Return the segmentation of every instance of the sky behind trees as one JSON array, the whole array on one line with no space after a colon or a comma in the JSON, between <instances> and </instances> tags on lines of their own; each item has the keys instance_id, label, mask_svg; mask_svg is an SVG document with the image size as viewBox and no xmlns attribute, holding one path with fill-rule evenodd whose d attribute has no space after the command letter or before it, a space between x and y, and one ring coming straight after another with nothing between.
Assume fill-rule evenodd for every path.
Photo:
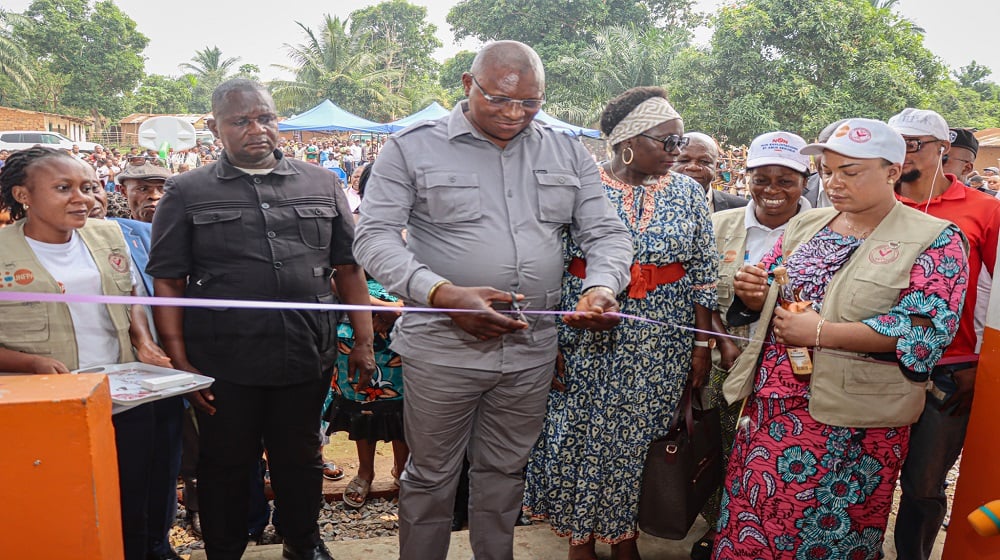
<instances>
[{"instance_id":1,"label":"sky behind trees","mask_svg":"<svg viewBox=\"0 0 1000 560\"><path fill-rule=\"evenodd\" d=\"M264 80L288 76L271 65L276 64L287 65L288 57L282 44L299 42L302 33L296 21L314 28L320 24L325 13L345 18L354 10L377 4L382 0L337 1L325 3L303 0L285 0L279 3L252 0L236 5L226 2L206 2L202 0L171 0L167 2L151 2L139 0L115 0L120 9L137 22L138 30L151 39L146 51L146 72L174 76L182 74L178 66L190 60L194 51L208 45L217 45L227 57L241 57L241 63L257 64ZM924 45L954 70L974 60L994 71L989 80L1000 83L1000 49L996 48L996 36L990 16L996 14L996 0L952 0L946 4L931 0L898 0L896 11L926 30ZM458 0L410 0L416 5L428 8L428 20L438 27L437 36L444 46L433 55L442 62L463 48L474 50L478 44L474 39L457 44L445 17ZM31 0L4 0L3 8L10 11L23 11ZM714 11L725 0L697 0L701 11ZM696 35L696 42L705 43L711 36L711 30L705 29Z\"/></svg>"}]
</instances>

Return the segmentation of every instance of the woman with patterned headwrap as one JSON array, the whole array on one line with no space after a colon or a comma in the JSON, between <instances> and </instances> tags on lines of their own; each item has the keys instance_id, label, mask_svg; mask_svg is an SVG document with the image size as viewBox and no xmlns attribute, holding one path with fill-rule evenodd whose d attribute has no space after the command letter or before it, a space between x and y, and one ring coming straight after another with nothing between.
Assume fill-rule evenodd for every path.
<instances>
[{"instance_id":1,"label":"woman with patterned headwrap","mask_svg":"<svg viewBox=\"0 0 1000 560\"><path fill-rule=\"evenodd\" d=\"M595 559L595 540L610 543L615 560L639 558L636 542L638 501L646 450L650 442L664 435L687 380L700 387L710 367L709 334L625 320L611 331L593 332L563 326L559 334L562 358L550 396L544 428L528 464L525 508L536 517L548 519L556 533L570 538L569 559ZM669 171L685 142L682 121L661 88L643 87L630 89L609 103L601 118L601 127L614 154L600 169L606 192L633 237L634 259L628 291L619 295L622 312L708 332L716 298L716 248L703 188L689 177ZM562 308L571 310L579 296L586 265L579 248L567 246L569 264L563 287Z\"/></svg>"}]
</instances>

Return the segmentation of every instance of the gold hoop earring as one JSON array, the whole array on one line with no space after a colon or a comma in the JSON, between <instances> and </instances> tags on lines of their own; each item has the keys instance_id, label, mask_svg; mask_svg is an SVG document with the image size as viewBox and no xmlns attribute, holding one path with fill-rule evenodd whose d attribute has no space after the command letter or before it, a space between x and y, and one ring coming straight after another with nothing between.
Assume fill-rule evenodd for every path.
<instances>
[{"instance_id":1,"label":"gold hoop earring","mask_svg":"<svg viewBox=\"0 0 1000 560\"><path fill-rule=\"evenodd\" d=\"M29 208L30 208L28 204L23 204L23 207L26 212Z\"/></svg>"},{"instance_id":2,"label":"gold hoop earring","mask_svg":"<svg viewBox=\"0 0 1000 560\"><path fill-rule=\"evenodd\" d=\"M634 151L628 146L622 150L621 160L624 165L629 165L634 159ZM629 154L628 160L626 161L624 154L626 149Z\"/></svg>"}]
</instances>

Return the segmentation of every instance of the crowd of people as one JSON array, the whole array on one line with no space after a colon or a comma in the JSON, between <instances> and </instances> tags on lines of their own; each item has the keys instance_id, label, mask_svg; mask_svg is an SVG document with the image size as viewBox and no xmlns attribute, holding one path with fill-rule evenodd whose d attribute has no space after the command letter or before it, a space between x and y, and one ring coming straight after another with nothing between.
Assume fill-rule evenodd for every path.
<instances>
[{"instance_id":1,"label":"crowd of people","mask_svg":"<svg viewBox=\"0 0 1000 560\"><path fill-rule=\"evenodd\" d=\"M134 360L212 376L211 388L115 413L126 559L177 558L166 537L177 506L173 486L182 477L211 560L239 558L258 528L262 470L267 468L276 498L273 519L288 559L331 559L316 527L322 479L344 477L343 470L322 459L323 435L346 431L356 444L360 466L342 496L349 507L363 508L373 480L376 442L392 442L399 495L400 559L444 560L458 511L467 516L476 559L512 560L514 527L524 512L568 539L569 560L594 560L596 541L610 543L615 560L639 559L637 516L646 449L669 431L683 393L722 414L725 480L701 512L711 527L690 550L692 559L881 558L896 480L903 488L894 537L898 558L927 559L946 513L945 476L961 451L974 388L982 323L1000 232L1000 200L976 187L976 177L1000 175L996 169L973 170L978 142L933 111L904 108L887 122L849 116L828 126L813 144L791 131L764 131L744 150L746 197L713 188L734 159L708 134L689 131L662 88L638 86L609 101L599 120L609 158L596 164L580 141L532 120L545 102L545 73L538 55L522 42L500 41L483 46L462 78L467 98L442 119L419 123L384 141L279 141L274 101L262 85L237 78L213 92L211 129L219 143L172 154L99 152L88 155L36 147L0 156L0 207L14 223L0 230L0 257L34 272L33 282L8 289L76 294L283 301L283 310L44 303L6 308L0 335L0 372L57 373ZM340 302L374 309L311 310L295 304Z\"/></svg>"}]
</instances>

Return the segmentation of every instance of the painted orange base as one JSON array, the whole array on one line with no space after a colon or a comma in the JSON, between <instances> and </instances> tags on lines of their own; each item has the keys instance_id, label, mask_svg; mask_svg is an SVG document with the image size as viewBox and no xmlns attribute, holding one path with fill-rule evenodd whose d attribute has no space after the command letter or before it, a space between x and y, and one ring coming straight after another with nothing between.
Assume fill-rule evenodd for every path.
<instances>
[{"instance_id":1,"label":"painted orange base","mask_svg":"<svg viewBox=\"0 0 1000 560\"><path fill-rule=\"evenodd\" d=\"M967 515L980 506L993 500L1000 499L1000 450L997 420L1000 416L1000 331L986 327L977 375L974 401L965 443L952 511L943 553L941 560L1000 559L1000 536L986 537L979 536L967 521Z\"/></svg>"},{"instance_id":2,"label":"painted orange base","mask_svg":"<svg viewBox=\"0 0 1000 560\"><path fill-rule=\"evenodd\" d=\"M69 558L85 560L119 559L123 557L116 452L113 427L110 418L111 403L108 383L104 375L35 375L31 376L0 376L0 468L5 486L3 504L0 508L0 558Z\"/></svg>"}]
</instances>

